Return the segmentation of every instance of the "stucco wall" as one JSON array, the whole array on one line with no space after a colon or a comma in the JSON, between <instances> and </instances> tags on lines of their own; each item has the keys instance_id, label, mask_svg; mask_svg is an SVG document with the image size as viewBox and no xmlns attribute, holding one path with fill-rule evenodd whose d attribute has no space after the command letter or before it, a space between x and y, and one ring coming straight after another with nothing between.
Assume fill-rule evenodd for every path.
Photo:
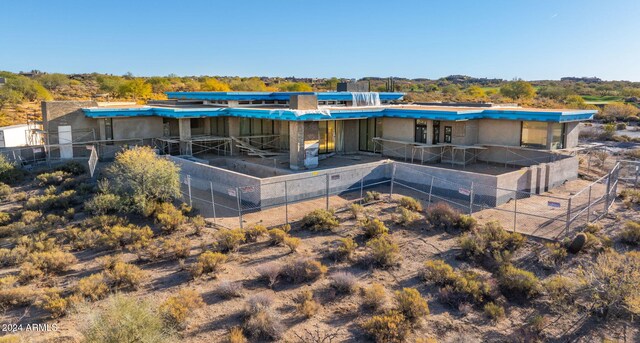
<instances>
[{"instance_id":1,"label":"stucco wall","mask_svg":"<svg viewBox=\"0 0 640 343\"><path fill-rule=\"evenodd\" d=\"M572 148L577 146L578 144L580 129L581 127L580 122L570 122L565 124L565 144L566 144L565 148Z\"/></svg>"},{"instance_id":2,"label":"stucco wall","mask_svg":"<svg viewBox=\"0 0 640 343\"><path fill-rule=\"evenodd\" d=\"M406 118L383 118L383 130L382 138L386 139L410 142L414 142L415 134L415 120ZM402 144L397 144L389 142L384 142L383 145L384 148L383 155L395 157L405 157L405 153L409 158L411 153L410 148L405 151L405 146Z\"/></svg>"},{"instance_id":3,"label":"stucco wall","mask_svg":"<svg viewBox=\"0 0 640 343\"><path fill-rule=\"evenodd\" d=\"M99 139L99 125L96 119L86 117L81 109L88 107L96 107L98 102L92 101L43 101L41 104L43 116L44 131L49 132L49 144L58 144L58 138L57 134L59 126L71 126L72 131L87 131L94 130L96 139ZM74 141L78 140L83 141L92 140L93 136L86 134L82 134L73 132L72 138Z\"/></svg>"},{"instance_id":4,"label":"stucco wall","mask_svg":"<svg viewBox=\"0 0 640 343\"><path fill-rule=\"evenodd\" d=\"M128 118L113 118L112 122L113 128L113 137L115 140L126 139L131 139L144 138L142 139L154 138L163 136L163 119L160 117L132 117Z\"/></svg>"},{"instance_id":5,"label":"stucco wall","mask_svg":"<svg viewBox=\"0 0 640 343\"><path fill-rule=\"evenodd\" d=\"M478 121L478 144L491 144L515 146L520 146L521 126L521 121L499 120L493 120L483 119Z\"/></svg>"}]
</instances>

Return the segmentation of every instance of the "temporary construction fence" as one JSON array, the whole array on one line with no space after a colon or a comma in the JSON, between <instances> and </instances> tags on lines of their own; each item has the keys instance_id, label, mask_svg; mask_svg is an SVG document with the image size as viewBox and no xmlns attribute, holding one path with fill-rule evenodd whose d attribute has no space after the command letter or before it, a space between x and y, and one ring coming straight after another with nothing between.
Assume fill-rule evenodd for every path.
<instances>
[{"instance_id":1,"label":"temporary construction fence","mask_svg":"<svg viewBox=\"0 0 640 343\"><path fill-rule=\"evenodd\" d=\"M242 187L229 187L225 193L219 192L220 186L214 187L215 180L205 180L184 173L181 177L183 200L199 210L202 215L213 220L215 224L225 227L246 227L259 224L269 227L295 222L314 209L343 209L354 203L363 203L369 191L376 191L384 201L396 196L409 196L419 199L426 205L443 202L463 213L472 215L481 222L497 220L507 229L529 235L554 240L558 240L571 235L589 222L597 220L606 214L615 199L621 170L635 169L626 163L619 163L605 176L587 185L581 180L565 185L565 195L537 194L521 190L506 189L489 185L458 180L452 181L426 173L406 163L390 162L389 177L381 177L379 173L371 173L371 168L353 169L348 171L314 175L289 180ZM268 201L264 198L268 194Z\"/></svg>"}]
</instances>

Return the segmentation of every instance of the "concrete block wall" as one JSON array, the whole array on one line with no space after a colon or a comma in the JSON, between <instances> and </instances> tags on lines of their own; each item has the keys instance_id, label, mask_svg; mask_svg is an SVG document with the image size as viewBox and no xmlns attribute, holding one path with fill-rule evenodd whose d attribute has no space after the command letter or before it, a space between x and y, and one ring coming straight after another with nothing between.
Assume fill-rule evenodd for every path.
<instances>
[{"instance_id":1,"label":"concrete block wall","mask_svg":"<svg viewBox=\"0 0 640 343\"><path fill-rule=\"evenodd\" d=\"M73 131L84 130L94 130L96 134L96 139L104 139L98 136L100 131L97 119L85 117L82 108L99 106L96 101L42 101L41 106L43 116L44 130L49 132L49 144L59 144L57 137L58 126L71 126Z\"/></svg>"}]
</instances>

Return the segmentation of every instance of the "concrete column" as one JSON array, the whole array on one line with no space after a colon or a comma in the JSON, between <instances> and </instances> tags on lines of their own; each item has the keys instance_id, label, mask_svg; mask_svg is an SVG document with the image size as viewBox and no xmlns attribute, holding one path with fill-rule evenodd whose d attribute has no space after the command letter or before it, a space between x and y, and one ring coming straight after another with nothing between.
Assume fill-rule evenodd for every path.
<instances>
[{"instance_id":1,"label":"concrete column","mask_svg":"<svg viewBox=\"0 0 640 343\"><path fill-rule=\"evenodd\" d=\"M236 117L229 117L227 123L228 127L227 130L229 137L236 137L236 138L240 136L240 118ZM231 149L232 154L235 155L239 154L239 150L236 146L234 142L231 143L232 146Z\"/></svg>"},{"instance_id":2,"label":"concrete column","mask_svg":"<svg viewBox=\"0 0 640 343\"><path fill-rule=\"evenodd\" d=\"M548 122L547 124L547 139L546 148L550 150L552 146L552 124L551 126Z\"/></svg>"},{"instance_id":3,"label":"concrete column","mask_svg":"<svg viewBox=\"0 0 640 343\"><path fill-rule=\"evenodd\" d=\"M290 168L294 170L307 169L318 167L319 132L319 127L318 122L304 122L292 121L289 126L290 132Z\"/></svg>"},{"instance_id":4,"label":"concrete column","mask_svg":"<svg viewBox=\"0 0 640 343\"><path fill-rule=\"evenodd\" d=\"M180 153L186 155L191 155L192 151L191 142L186 142L191 140L191 118L178 118L179 129L180 149Z\"/></svg>"},{"instance_id":5,"label":"concrete column","mask_svg":"<svg viewBox=\"0 0 640 343\"><path fill-rule=\"evenodd\" d=\"M106 138L106 132L105 121L103 118L99 118L98 120L97 118L99 129L99 135L98 139L101 140L105 140Z\"/></svg>"},{"instance_id":6,"label":"concrete column","mask_svg":"<svg viewBox=\"0 0 640 343\"><path fill-rule=\"evenodd\" d=\"M433 120L429 120L427 123L427 135L426 140L427 138L427 144L431 145L433 142ZM415 127L414 130L415 132ZM415 126L415 123L414 124Z\"/></svg>"},{"instance_id":7,"label":"concrete column","mask_svg":"<svg viewBox=\"0 0 640 343\"><path fill-rule=\"evenodd\" d=\"M204 134L207 135L212 135L211 128L212 127L211 122L212 118L205 118L203 119L204 123Z\"/></svg>"}]
</instances>

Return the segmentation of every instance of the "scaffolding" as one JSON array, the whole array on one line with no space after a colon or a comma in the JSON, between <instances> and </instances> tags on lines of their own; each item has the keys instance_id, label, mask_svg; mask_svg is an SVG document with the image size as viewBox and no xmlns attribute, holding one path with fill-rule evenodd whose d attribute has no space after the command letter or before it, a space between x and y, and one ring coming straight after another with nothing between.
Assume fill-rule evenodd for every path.
<instances>
[{"instance_id":1,"label":"scaffolding","mask_svg":"<svg viewBox=\"0 0 640 343\"><path fill-rule=\"evenodd\" d=\"M193 136L189 139L181 139L178 137L164 137L154 138L152 143L160 152L162 154L174 155L175 154L191 156L204 153L213 152L224 155L232 155L231 143L232 139L228 137L224 137L204 135L197 136Z\"/></svg>"}]
</instances>

